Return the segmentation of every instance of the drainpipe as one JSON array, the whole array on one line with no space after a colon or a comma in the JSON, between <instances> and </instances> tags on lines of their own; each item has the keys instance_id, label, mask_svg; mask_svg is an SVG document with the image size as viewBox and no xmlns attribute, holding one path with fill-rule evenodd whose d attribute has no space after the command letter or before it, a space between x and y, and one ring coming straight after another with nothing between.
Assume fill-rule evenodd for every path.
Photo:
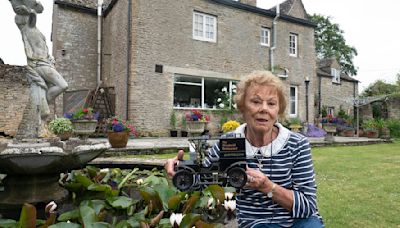
<instances>
[{"instance_id":1,"label":"drainpipe","mask_svg":"<svg viewBox=\"0 0 400 228\"><path fill-rule=\"evenodd\" d=\"M97 51L97 78L96 82L97 88L100 86L101 82L101 60L102 62L101 54L102 36L102 10L103 0L98 0L98 11L97 9L98 15L98 28Z\"/></svg>"},{"instance_id":2,"label":"drainpipe","mask_svg":"<svg viewBox=\"0 0 400 228\"><path fill-rule=\"evenodd\" d=\"M278 4L276 8L276 15L273 20L273 25L272 30L273 34L272 41L272 47L270 49L270 62L271 72L274 72L274 50L276 49L277 37L276 32L277 34L277 28L276 30L277 25L277 21L280 15L280 4Z\"/></svg>"},{"instance_id":3,"label":"drainpipe","mask_svg":"<svg viewBox=\"0 0 400 228\"><path fill-rule=\"evenodd\" d=\"M126 110L125 117L127 121L129 118L129 90L130 72L131 66L130 68L131 60L131 50L132 36L131 32L132 18L132 0L129 0L128 3L128 15L127 34L127 49L126 64L127 68L126 75L126 83L125 100L126 104L125 105L125 112Z\"/></svg>"}]
</instances>

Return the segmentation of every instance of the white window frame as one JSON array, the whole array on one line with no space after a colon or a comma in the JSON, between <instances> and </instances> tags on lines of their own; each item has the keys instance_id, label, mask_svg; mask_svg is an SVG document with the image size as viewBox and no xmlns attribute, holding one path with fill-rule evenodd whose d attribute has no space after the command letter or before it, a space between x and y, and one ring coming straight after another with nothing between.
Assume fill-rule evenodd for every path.
<instances>
[{"instance_id":1,"label":"white window frame","mask_svg":"<svg viewBox=\"0 0 400 228\"><path fill-rule=\"evenodd\" d=\"M270 44L271 29L270 31L270 29L265 27L261 27L260 36L260 44L263 46L268 46L269 48Z\"/></svg>"},{"instance_id":2,"label":"white window frame","mask_svg":"<svg viewBox=\"0 0 400 228\"><path fill-rule=\"evenodd\" d=\"M298 111L298 87L293 85L292 84L289 88L289 117L297 117ZM291 92L292 88L296 89L295 90L295 93L294 100L292 99ZM295 110L291 110L291 103L294 102L295 104ZM294 111L294 113L291 112Z\"/></svg>"},{"instance_id":3,"label":"white window frame","mask_svg":"<svg viewBox=\"0 0 400 228\"><path fill-rule=\"evenodd\" d=\"M212 42L216 42L217 40L217 18L218 17L207 14L198 12L194 11L196 12L193 12L193 27L192 31L193 35L193 39L204 41ZM206 37L207 32L212 32L213 34L214 35L210 38L211 37ZM201 28L201 31L196 31L197 26L195 25L199 24ZM201 17L201 21L196 21L196 16L197 16ZM209 20L212 20L212 22L208 24L205 22ZM202 35L198 35L197 32L201 32L201 34ZM212 27L210 31L209 26L213 26Z\"/></svg>"},{"instance_id":4,"label":"white window frame","mask_svg":"<svg viewBox=\"0 0 400 228\"><path fill-rule=\"evenodd\" d=\"M298 56L298 35L294 33L290 33L289 36L289 56L296 57Z\"/></svg>"},{"instance_id":5,"label":"white window frame","mask_svg":"<svg viewBox=\"0 0 400 228\"><path fill-rule=\"evenodd\" d=\"M334 68L331 68L331 70L332 82L335 83L340 84L340 71Z\"/></svg>"},{"instance_id":6,"label":"white window frame","mask_svg":"<svg viewBox=\"0 0 400 228\"><path fill-rule=\"evenodd\" d=\"M335 108L333 107L327 107L327 115L332 115L330 116L334 117Z\"/></svg>"},{"instance_id":7,"label":"white window frame","mask_svg":"<svg viewBox=\"0 0 400 228\"><path fill-rule=\"evenodd\" d=\"M206 108L205 105L205 81L205 77L199 76L187 75L185 75L184 76L196 78L201 78L201 82L200 83L188 82L178 82L174 81L174 84L189 85L193 86L197 86L201 87L201 100L200 102L201 106L200 108L192 107L183 107L175 106L173 103L173 108L176 109L203 109L220 110L217 108ZM234 82L236 82L236 87L238 82L238 81L230 79L224 79L220 78L220 79L228 81L230 90L229 91L230 99L233 100L233 95L232 91ZM175 76L179 75L183 75L183 74L175 74ZM175 96L175 92L174 90L173 96Z\"/></svg>"}]
</instances>

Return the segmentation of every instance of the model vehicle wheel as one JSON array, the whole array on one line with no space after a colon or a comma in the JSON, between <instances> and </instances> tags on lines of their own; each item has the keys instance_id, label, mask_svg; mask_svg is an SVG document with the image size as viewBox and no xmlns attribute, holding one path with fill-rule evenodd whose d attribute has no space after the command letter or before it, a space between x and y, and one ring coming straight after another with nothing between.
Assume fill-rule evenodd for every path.
<instances>
[{"instance_id":1,"label":"model vehicle wheel","mask_svg":"<svg viewBox=\"0 0 400 228\"><path fill-rule=\"evenodd\" d=\"M228 181L231 186L236 188L240 188L242 187L246 184L247 180L247 176L245 170L242 168L237 167L230 169L228 172Z\"/></svg>"},{"instance_id":2,"label":"model vehicle wheel","mask_svg":"<svg viewBox=\"0 0 400 228\"><path fill-rule=\"evenodd\" d=\"M193 173L187 170L179 170L174 176L172 181L173 181L174 186L178 188L181 191L185 191L189 189L193 186L194 182L194 178Z\"/></svg>"}]
</instances>

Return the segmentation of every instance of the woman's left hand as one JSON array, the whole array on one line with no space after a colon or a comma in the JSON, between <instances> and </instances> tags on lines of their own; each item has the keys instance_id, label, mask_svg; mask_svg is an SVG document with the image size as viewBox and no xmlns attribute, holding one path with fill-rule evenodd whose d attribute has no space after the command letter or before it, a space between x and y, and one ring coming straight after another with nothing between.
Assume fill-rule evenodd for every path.
<instances>
[{"instance_id":1,"label":"woman's left hand","mask_svg":"<svg viewBox=\"0 0 400 228\"><path fill-rule=\"evenodd\" d=\"M247 177L248 178L247 181L246 187L260 191L262 191L266 189L270 184L270 182L271 182L267 176L258 169L255 169L247 167L246 171Z\"/></svg>"}]
</instances>

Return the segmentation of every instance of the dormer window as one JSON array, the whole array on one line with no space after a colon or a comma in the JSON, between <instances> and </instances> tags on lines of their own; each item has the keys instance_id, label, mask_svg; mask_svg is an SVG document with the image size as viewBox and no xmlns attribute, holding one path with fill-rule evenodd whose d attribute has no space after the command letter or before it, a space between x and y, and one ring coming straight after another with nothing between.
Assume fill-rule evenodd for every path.
<instances>
[{"instance_id":1,"label":"dormer window","mask_svg":"<svg viewBox=\"0 0 400 228\"><path fill-rule=\"evenodd\" d=\"M337 83L339 84L340 82L340 71L334 68L331 68L331 70L332 82Z\"/></svg>"}]
</instances>

